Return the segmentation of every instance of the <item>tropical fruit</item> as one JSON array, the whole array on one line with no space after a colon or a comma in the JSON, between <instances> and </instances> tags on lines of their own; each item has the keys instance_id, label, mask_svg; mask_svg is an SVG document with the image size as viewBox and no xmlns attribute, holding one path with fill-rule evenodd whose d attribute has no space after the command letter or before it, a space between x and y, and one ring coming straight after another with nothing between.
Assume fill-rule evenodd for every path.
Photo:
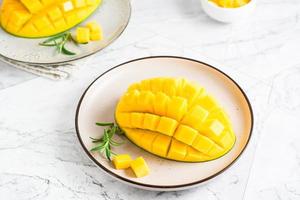
<instances>
[{"instance_id":1,"label":"tropical fruit","mask_svg":"<svg viewBox=\"0 0 300 200\"><path fill-rule=\"evenodd\" d=\"M0 13L1 13L0 19L2 28L11 34L22 37L35 38L52 36L65 31L73 27L83 21L94 12L101 2L101 0L3 0Z\"/></svg>"},{"instance_id":2,"label":"tropical fruit","mask_svg":"<svg viewBox=\"0 0 300 200\"><path fill-rule=\"evenodd\" d=\"M143 158L144 157L139 157L137 158L131 162L130 166L136 176L136 177L140 178L138 177L143 177L149 174L150 171L148 166L146 162Z\"/></svg>"},{"instance_id":3,"label":"tropical fruit","mask_svg":"<svg viewBox=\"0 0 300 200\"><path fill-rule=\"evenodd\" d=\"M164 78L157 78L147 79L140 82L132 84L121 98L118 103L115 114L116 120L121 129L125 132L126 136L134 143L145 150L162 157L179 161L196 162L206 161L218 158L227 153L233 146L235 142L235 135L229 118L224 110L214 98L206 92L204 88L195 83L179 78Z\"/></svg>"},{"instance_id":4,"label":"tropical fruit","mask_svg":"<svg viewBox=\"0 0 300 200\"><path fill-rule=\"evenodd\" d=\"M211 1L218 5L218 6L226 8L235 8L240 7L244 5L245 5L251 1L249 0L209 0Z\"/></svg>"},{"instance_id":5,"label":"tropical fruit","mask_svg":"<svg viewBox=\"0 0 300 200\"><path fill-rule=\"evenodd\" d=\"M112 161L114 166L115 166L116 169L125 169L129 168L132 161L131 156L127 154L119 154L121 155L116 155Z\"/></svg>"}]
</instances>

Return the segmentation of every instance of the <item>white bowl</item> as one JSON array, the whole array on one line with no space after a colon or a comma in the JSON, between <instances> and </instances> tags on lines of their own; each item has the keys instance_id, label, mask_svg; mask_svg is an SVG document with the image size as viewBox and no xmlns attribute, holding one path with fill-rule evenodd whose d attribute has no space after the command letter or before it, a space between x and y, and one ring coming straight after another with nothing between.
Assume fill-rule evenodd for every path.
<instances>
[{"instance_id":1,"label":"white bowl","mask_svg":"<svg viewBox=\"0 0 300 200\"><path fill-rule=\"evenodd\" d=\"M252 0L247 4L243 6L236 8L223 8L208 0L201 0L201 2L203 9L207 15L216 20L222 22L226 23L230 23L237 22L243 20L248 17L252 14L256 6L256 0Z\"/></svg>"}]
</instances>

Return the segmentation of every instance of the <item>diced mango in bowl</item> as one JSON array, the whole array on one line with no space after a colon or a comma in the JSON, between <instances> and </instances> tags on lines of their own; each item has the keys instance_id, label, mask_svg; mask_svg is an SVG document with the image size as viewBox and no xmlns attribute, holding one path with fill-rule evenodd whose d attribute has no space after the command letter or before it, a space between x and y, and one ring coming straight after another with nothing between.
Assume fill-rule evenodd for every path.
<instances>
[{"instance_id":1,"label":"diced mango in bowl","mask_svg":"<svg viewBox=\"0 0 300 200\"><path fill-rule=\"evenodd\" d=\"M215 3L216 4L221 7L228 8L237 8L247 4L251 1L249 0L210 0L210 1Z\"/></svg>"}]
</instances>

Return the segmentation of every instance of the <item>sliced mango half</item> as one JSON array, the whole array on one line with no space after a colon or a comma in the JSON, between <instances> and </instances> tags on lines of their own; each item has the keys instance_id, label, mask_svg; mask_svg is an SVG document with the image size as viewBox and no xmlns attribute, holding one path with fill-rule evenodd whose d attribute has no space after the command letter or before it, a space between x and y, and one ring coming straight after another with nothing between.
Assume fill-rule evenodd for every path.
<instances>
[{"instance_id":1,"label":"sliced mango half","mask_svg":"<svg viewBox=\"0 0 300 200\"><path fill-rule=\"evenodd\" d=\"M73 27L83 21L93 13L101 3L102 0L3 0L0 13L1 13L0 19L1 25L7 32L16 36L29 38L33 38L48 37L65 31Z\"/></svg>"},{"instance_id":2,"label":"sliced mango half","mask_svg":"<svg viewBox=\"0 0 300 200\"><path fill-rule=\"evenodd\" d=\"M131 85L119 101L115 113L116 120L118 124L124 131L127 137L134 143L145 150L161 157L179 161L194 162L199 162L217 159L230 151L234 145L236 139L230 119L224 110L213 96L207 93L205 89L197 84L181 78L173 78L164 77L148 79Z\"/></svg>"}]
</instances>

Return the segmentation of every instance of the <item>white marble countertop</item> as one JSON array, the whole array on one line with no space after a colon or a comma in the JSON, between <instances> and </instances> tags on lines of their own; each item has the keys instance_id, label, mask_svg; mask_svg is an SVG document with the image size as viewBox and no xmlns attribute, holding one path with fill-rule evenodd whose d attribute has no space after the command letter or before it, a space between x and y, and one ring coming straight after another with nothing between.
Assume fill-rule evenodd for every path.
<instances>
[{"instance_id":1,"label":"white marble countertop","mask_svg":"<svg viewBox=\"0 0 300 200\"><path fill-rule=\"evenodd\" d=\"M293 200L300 199L300 133L298 128L300 117L300 0L259 0L256 12L247 22L233 25L220 24L208 18L201 9L199 0L132 0L133 11L131 21L123 35L112 45L87 61L87 66L82 66L70 80L57 82L34 76L0 63L0 199L7 200L70 199L82 199L86 200L101 199L107 200L174 199L183 200L244 199ZM255 113L255 127L249 147L238 162L223 174L207 184L191 190L165 193L144 191L127 186L108 177L91 163L78 144L74 128L74 116L77 103L83 91L92 80L109 68L131 59L151 55L176 55L221 63L218 67L230 75L243 87L250 99Z\"/></svg>"}]
</instances>

